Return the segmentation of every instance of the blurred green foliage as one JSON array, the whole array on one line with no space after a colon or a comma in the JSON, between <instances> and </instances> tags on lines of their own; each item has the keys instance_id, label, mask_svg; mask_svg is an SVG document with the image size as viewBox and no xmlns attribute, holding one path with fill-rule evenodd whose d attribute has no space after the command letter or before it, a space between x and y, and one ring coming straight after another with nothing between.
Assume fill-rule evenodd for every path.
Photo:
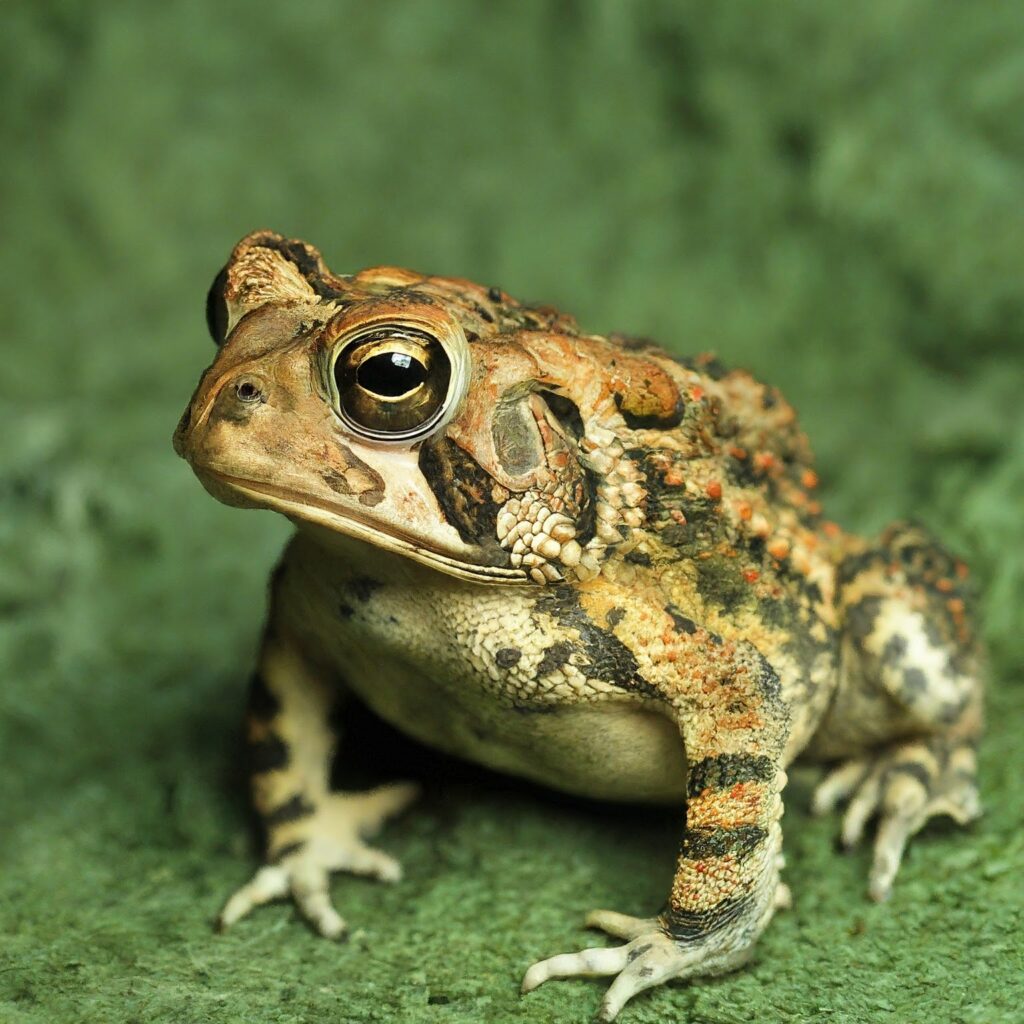
<instances>
[{"instance_id":1,"label":"blurred green foliage","mask_svg":"<svg viewBox=\"0 0 1024 1024\"><path fill-rule=\"evenodd\" d=\"M517 976L534 957L574 947L581 913L599 904L638 914L658 906L671 866L671 821L568 804L491 781L457 783L388 833L384 843L404 859L409 880L396 890L340 879L334 891L357 936L342 949L313 939L284 907L263 911L225 939L211 935L207 919L253 863L233 745L241 690L259 628L265 577L288 531L283 522L216 506L171 453L168 436L211 350L201 317L205 288L236 238L260 225L313 241L339 271L383 262L466 276L572 310L589 328L649 334L679 353L711 349L780 386L796 404L818 454L827 510L849 527L873 532L894 516L920 517L975 565L993 662L992 727L982 755L988 816L969 837L936 826L913 848L891 906L865 903L866 853L840 860L830 848L834 822L807 822L799 773L786 821L795 910L775 922L751 971L710 985L671 988L637 1000L624 1021L1019 1021L1021 997L1021 750L1024 571L1024 6L873 0L855 4L650 2L305 4L50 2L6 4L0 41L0 202L4 331L0 405L0 745L5 761L0 839L0 1017L9 1021L584 1021L597 1005L599 984L555 983L520 1003Z\"/></svg>"}]
</instances>

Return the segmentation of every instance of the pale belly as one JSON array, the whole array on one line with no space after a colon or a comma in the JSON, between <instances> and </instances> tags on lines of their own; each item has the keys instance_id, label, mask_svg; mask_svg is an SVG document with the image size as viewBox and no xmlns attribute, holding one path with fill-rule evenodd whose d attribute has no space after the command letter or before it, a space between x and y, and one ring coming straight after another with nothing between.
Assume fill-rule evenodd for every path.
<instances>
[{"instance_id":1,"label":"pale belly","mask_svg":"<svg viewBox=\"0 0 1024 1024\"><path fill-rule=\"evenodd\" d=\"M522 590L482 588L439 576L404 560L389 560L374 552L368 566L353 568L357 548L332 567L323 551L293 543L288 555L289 570L280 608L316 659L330 664L343 684L384 720L420 742L485 766L576 795L627 802L681 803L685 796L687 768L683 741L677 725L624 692L619 699L524 707L504 689L484 648L513 643L529 646L533 600ZM374 583L364 590L350 587L356 572L374 573ZM541 634L536 643L545 647L551 639Z\"/></svg>"},{"instance_id":2,"label":"pale belly","mask_svg":"<svg viewBox=\"0 0 1024 1024\"><path fill-rule=\"evenodd\" d=\"M403 732L428 745L491 768L570 793L593 798L632 802L681 803L685 798L686 762L681 733L666 717L628 703L608 703L536 711L511 708L483 693L460 693L437 685L399 663L384 663L349 650L345 670L350 687L373 711Z\"/></svg>"}]
</instances>

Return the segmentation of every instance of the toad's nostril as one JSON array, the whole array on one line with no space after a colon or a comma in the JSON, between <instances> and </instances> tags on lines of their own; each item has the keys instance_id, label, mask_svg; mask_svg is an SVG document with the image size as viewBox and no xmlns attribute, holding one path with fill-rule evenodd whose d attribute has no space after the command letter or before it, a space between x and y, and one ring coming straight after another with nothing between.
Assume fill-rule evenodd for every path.
<instances>
[{"instance_id":1,"label":"toad's nostril","mask_svg":"<svg viewBox=\"0 0 1024 1024\"><path fill-rule=\"evenodd\" d=\"M258 386L251 381L242 381L237 384L235 389L238 399L246 403L256 402L262 398L262 393Z\"/></svg>"}]
</instances>

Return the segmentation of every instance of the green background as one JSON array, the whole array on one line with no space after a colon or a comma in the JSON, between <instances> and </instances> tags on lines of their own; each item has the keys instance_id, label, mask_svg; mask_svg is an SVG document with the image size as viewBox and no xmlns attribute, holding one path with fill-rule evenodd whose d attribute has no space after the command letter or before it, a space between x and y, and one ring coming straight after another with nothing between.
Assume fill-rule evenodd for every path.
<instances>
[{"instance_id":1,"label":"green background","mask_svg":"<svg viewBox=\"0 0 1024 1024\"><path fill-rule=\"evenodd\" d=\"M339 877L333 893L356 934L342 947L314 938L286 904L262 910L222 938L210 931L212 914L255 865L239 769L238 714L261 620L265 578L289 530L283 520L217 506L170 451L170 432L212 350L201 315L208 283L238 236L262 226L315 242L339 272L383 262L466 276L573 310L590 329L651 334L679 353L711 349L780 386L796 404L817 451L827 510L847 526L872 533L896 515L920 517L975 566L992 657L991 727L981 752L987 816L966 834L935 824L913 846L888 906L866 902L867 852L835 853L836 820L809 821L805 805L814 774L795 773L785 824L795 908L772 923L752 968L731 978L642 995L623 1012L623 1021L987 1022L1024 1019L1021 952L1024 473L1024 6L876 0L860 3L221 3L6 3L0 31L3 363L0 379L0 1020L26 1022L586 1021L596 1008L604 982L555 982L520 1001L517 981L531 960L583 944L582 914L599 905L641 915L659 906L671 872L676 816L571 803L501 779L456 775L384 835L383 845L403 859L407 880L395 888Z\"/></svg>"}]
</instances>

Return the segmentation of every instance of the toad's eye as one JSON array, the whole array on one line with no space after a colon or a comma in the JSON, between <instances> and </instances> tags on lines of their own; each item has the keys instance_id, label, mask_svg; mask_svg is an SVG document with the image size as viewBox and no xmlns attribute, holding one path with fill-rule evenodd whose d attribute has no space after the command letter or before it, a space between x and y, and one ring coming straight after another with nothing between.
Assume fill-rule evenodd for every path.
<instances>
[{"instance_id":1,"label":"toad's eye","mask_svg":"<svg viewBox=\"0 0 1024 1024\"><path fill-rule=\"evenodd\" d=\"M333 374L341 418L357 434L377 440L412 440L426 435L444 414L449 397L452 368L448 355L439 342L429 334L410 328L382 328L348 339L339 346L334 357Z\"/></svg>"}]
</instances>

